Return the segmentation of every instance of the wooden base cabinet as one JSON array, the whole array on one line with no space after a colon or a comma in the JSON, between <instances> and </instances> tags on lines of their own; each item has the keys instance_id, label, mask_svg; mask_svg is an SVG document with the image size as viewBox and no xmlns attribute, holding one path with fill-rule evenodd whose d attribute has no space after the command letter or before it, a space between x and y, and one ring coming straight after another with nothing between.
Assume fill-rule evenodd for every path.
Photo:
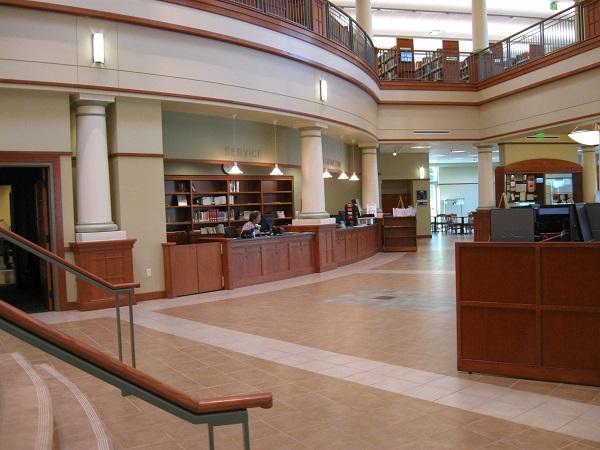
<instances>
[{"instance_id":1,"label":"wooden base cabinet","mask_svg":"<svg viewBox=\"0 0 600 450\"><path fill-rule=\"evenodd\" d=\"M223 277L221 261L221 243L211 243L180 245L172 243L164 243L163 248L165 275L165 291L168 298L218 290L223 289Z\"/></svg>"},{"instance_id":2,"label":"wooden base cabinet","mask_svg":"<svg viewBox=\"0 0 600 450\"><path fill-rule=\"evenodd\" d=\"M597 275L597 269L600 265L600 243L501 243L456 243L456 273L458 370L558 382L585 384L600 386L600 353L597 346L600 341L600 279Z\"/></svg>"},{"instance_id":3,"label":"wooden base cabinet","mask_svg":"<svg viewBox=\"0 0 600 450\"><path fill-rule=\"evenodd\" d=\"M417 251L416 216L400 217L388 217L383 218L383 252L406 251Z\"/></svg>"}]
</instances>

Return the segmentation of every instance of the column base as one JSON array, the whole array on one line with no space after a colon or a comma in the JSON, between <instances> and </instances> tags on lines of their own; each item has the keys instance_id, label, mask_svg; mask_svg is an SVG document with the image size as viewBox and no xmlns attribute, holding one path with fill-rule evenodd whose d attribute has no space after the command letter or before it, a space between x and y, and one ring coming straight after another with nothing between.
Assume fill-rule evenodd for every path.
<instances>
[{"instance_id":1,"label":"column base","mask_svg":"<svg viewBox=\"0 0 600 450\"><path fill-rule=\"evenodd\" d=\"M127 239L126 231L122 230L117 231L95 232L80 232L76 233L76 242L93 242L104 241L123 240Z\"/></svg>"},{"instance_id":2,"label":"column base","mask_svg":"<svg viewBox=\"0 0 600 450\"><path fill-rule=\"evenodd\" d=\"M75 224L75 231L78 233L84 233L107 232L112 232L118 230L118 226L111 222L106 223L102 223L80 224Z\"/></svg>"},{"instance_id":3,"label":"column base","mask_svg":"<svg viewBox=\"0 0 600 450\"><path fill-rule=\"evenodd\" d=\"M318 225L335 224L335 218L299 218L297 219L293 219L292 221L292 225Z\"/></svg>"}]
</instances>

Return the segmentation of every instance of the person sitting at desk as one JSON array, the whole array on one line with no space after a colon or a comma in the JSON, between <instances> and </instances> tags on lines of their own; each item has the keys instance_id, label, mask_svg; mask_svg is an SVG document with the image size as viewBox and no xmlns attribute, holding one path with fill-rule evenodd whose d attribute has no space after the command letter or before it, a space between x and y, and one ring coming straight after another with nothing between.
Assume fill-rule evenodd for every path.
<instances>
[{"instance_id":1,"label":"person sitting at desk","mask_svg":"<svg viewBox=\"0 0 600 450\"><path fill-rule=\"evenodd\" d=\"M260 234L261 227L259 223L261 219L261 211L254 211L250 213L248 222L246 222L243 226L239 237L246 238L252 238Z\"/></svg>"}]
</instances>

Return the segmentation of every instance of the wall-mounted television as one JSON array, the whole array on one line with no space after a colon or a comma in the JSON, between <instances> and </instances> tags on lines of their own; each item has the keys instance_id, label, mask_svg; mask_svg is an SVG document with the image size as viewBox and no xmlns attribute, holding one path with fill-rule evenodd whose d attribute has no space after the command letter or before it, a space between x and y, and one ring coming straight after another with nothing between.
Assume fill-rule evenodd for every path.
<instances>
[{"instance_id":1,"label":"wall-mounted television","mask_svg":"<svg viewBox=\"0 0 600 450\"><path fill-rule=\"evenodd\" d=\"M413 52L410 50L401 50L400 53L400 61L403 62L413 62Z\"/></svg>"}]
</instances>

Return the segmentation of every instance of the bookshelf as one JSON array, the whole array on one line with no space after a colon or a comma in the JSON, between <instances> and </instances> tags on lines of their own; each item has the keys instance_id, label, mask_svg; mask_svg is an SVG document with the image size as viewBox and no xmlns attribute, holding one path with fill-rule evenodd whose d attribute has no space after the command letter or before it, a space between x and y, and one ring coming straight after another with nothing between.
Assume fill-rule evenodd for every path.
<instances>
[{"instance_id":1,"label":"bookshelf","mask_svg":"<svg viewBox=\"0 0 600 450\"><path fill-rule=\"evenodd\" d=\"M190 232L209 235L223 235L227 226L241 227L246 222L251 211L258 210L267 215L272 215L274 224L283 225L291 223L294 211L293 177L251 176L226 176L166 176L164 182L167 241L172 242L183 243L188 241L187 237Z\"/></svg>"},{"instance_id":2,"label":"bookshelf","mask_svg":"<svg viewBox=\"0 0 600 450\"><path fill-rule=\"evenodd\" d=\"M416 216L398 217L384 216L383 221L383 252L406 251L417 251Z\"/></svg>"},{"instance_id":3,"label":"bookshelf","mask_svg":"<svg viewBox=\"0 0 600 450\"><path fill-rule=\"evenodd\" d=\"M442 40L442 48L433 52L429 52L422 60L417 62L415 66L415 78L422 81L444 81L448 82L459 81L460 77L460 60L459 45L458 41Z\"/></svg>"}]
</instances>

